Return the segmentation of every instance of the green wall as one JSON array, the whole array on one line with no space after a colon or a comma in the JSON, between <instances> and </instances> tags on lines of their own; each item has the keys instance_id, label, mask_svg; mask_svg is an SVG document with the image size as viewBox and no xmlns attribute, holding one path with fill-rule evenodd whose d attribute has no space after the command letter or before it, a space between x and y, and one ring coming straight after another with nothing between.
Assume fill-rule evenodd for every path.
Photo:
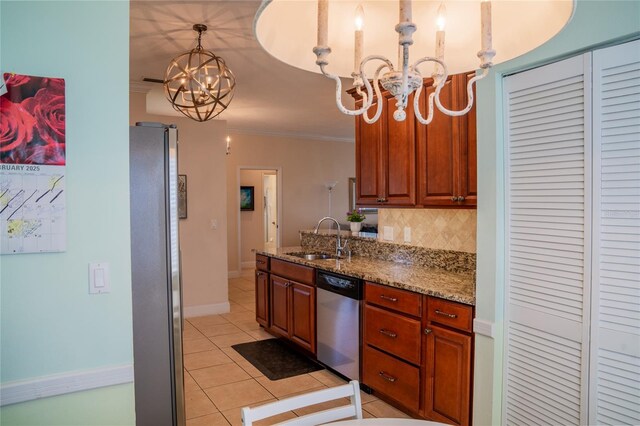
<instances>
[{"instance_id":1,"label":"green wall","mask_svg":"<svg viewBox=\"0 0 640 426\"><path fill-rule=\"evenodd\" d=\"M589 50L597 46L623 40L640 37L640 1L592 1L578 0L572 20L557 36L542 46L523 56L496 66L488 76L477 85L478 154L478 175L477 258L476 317L495 323L497 336L493 339L477 335L476 342L474 396L474 425L501 424L503 340L503 332L505 247L504 166L503 160L504 146L503 128L502 76L516 72Z\"/></svg>"},{"instance_id":2,"label":"green wall","mask_svg":"<svg viewBox=\"0 0 640 426\"><path fill-rule=\"evenodd\" d=\"M5 383L106 367L132 364L132 332L129 219L128 137L129 1L2 1L0 5L0 70L33 75L61 77L66 79L67 168L67 251L63 253L10 255L0 257L0 333L0 382ZM105 396L91 401L96 414L92 420L88 409L81 404L84 392L51 399L58 401L59 422L69 424L120 424L134 422L132 384L92 391ZM51 403L43 400L4 407L0 412L3 424L38 424L42 418L41 409ZM110 262L111 294L88 295L88 263L93 261Z\"/></svg>"}]
</instances>

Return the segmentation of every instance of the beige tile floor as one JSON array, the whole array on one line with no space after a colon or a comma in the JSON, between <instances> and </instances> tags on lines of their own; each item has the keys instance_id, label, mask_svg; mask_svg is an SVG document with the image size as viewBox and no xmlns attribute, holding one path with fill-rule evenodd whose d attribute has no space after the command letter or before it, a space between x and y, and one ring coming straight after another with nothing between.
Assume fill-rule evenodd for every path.
<instances>
[{"instance_id":1,"label":"beige tile floor","mask_svg":"<svg viewBox=\"0 0 640 426\"><path fill-rule=\"evenodd\" d=\"M229 279L229 296L232 312L225 314L185 319L183 340L184 352L186 409L187 426L241 425L240 408L246 406L255 406L297 394L343 384L344 380L326 370L319 371L272 382L230 347L235 344L273 337L260 328L255 319L253 270L244 270L241 277ZM363 411L364 417L376 417L399 418L407 415L371 395L362 392ZM321 404L313 407L298 410L267 419L262 424L268 425L318 410L325 409L329 406Z\"/></svg>"}]
</instances>

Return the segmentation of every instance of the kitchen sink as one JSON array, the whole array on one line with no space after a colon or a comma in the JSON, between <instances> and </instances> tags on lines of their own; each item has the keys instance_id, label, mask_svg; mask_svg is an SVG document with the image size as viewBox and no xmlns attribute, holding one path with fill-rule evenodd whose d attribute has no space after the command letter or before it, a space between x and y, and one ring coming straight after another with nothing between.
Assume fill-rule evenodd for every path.
<instances>
[{"instance_id":1,"label":"kitchen sink","mask_svg":"<svg viewBox=\"0 0 640 426\"><path fill-rule=\"evenodd\" d=\"M334 255L323 253L313 253L299 252L295 252L293 253L288 253L288 256L289 255L301 258L307 260L317 260L336 259L336 256Z\"/></svg>"}]
</instances>

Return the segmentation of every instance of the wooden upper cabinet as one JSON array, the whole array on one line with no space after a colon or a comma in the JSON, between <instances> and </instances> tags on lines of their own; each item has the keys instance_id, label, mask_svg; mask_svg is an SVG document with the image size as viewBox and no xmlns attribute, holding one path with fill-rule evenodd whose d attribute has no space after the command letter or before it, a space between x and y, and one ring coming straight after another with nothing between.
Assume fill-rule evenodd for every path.
<instances>
[{"instance_id":1,"label":"wooden upper cabinet","mask_svg":"<svg viewBox=\"0 0 640 426\"><path fill-rule=\"evenodd\" d=\"M475 207L477 203L477 186L476 129L475 104L469 113L461 117L451 117L435 109L433 121L427 126L422 125L414 118L413 105L413 93L410 97L405 121L397 122L393 117L396 101L388 92L383 92L383 111L379 120L372 124L366 124L362 116L356 116L356 202L359 206L430 207ZM476 73L464 73L449 77L440 93L440 99L444 107L453 110L463 109L468 102L466 88L467 81ZM428 117L427 98L434 90L431 79L425 79L423 92L420 101L421 114ZM372 116L377 106L375 102L369 111ZM356 107L362 106L362 100L357 98Z\"/></svg>"},{"instance_id":2,"label":"wooden upper cabinet","mask_svg":"<svg viewBox=\"0 0 640 426\"><path fill-rule=\"evenodd\" d=\"M361 115L355 118L356 126L356 204L361 205L377 205L383 191L385 184L383 170L384 145L383 140L383 136L386 132L385 128L386 124L386 113L384 110L381 116L374 124L367 124ZM368 111L371 116L375 113L377 106L377 100ZM356 108L362 107L362 100L356 101Z\"/></svg>"},{"instance_id":3,"label":"wooden upper cabinet","mask_svg":"<svg viewBox=\"0 0 640 426\"><path fill-rule=\"evenodd\" d=\"M469 113L463 117L460 141L460 156L461 160L460 173L460 188L459 193L464 199L460 204L466 206L477 206L477 125L476 108L475 83L473 87L474 101L473 106ZM469 80L475 76L475 72L465 75L463 91L463 106L467 104L468 100L466 89L466 85Z\"/></svg>"},{"instance_id":4,"label":"wooden upper cabinet","mask_svg":"<svg viewBox=\"0 0 640 426\"><path fill-rule=\"evenodd\" d=\"M381 199L382 205L399 206L415 206L415 189L416 183L415 179L416 155L414 115L413 108L413 96L410 96L406 112L407 118L403 121L396 121L393 117L396 107L396 99L388 93L385 97L386 121L386 134L383 138L383 157L385 184Z\"/></svg>"},{"instance_id":5,"label":"wooden upper cabinet","mask_svg":"<svg viewBox=\"0 0 640 426\"><path fill-rule=\"evenodd\" d=\"M407 109L407 117L404 121L398 122L393 117L396 101L388 92L383 92L383 111L379 119L374 124L367 124L362 116L356 117L356 204L364 206L415 206L415 131L412 102L412 97ZM373 117L377 108L377 98L369 110L369 115ZM358 100L355 107L361 107L362 101Z\"/></svg>"},{"instance_id":6,"label":"wooden upper cabinet","mask_svg":"<svg viewBox=\"0 0 640 426\"><path fill-rule=\"evenodd\" d=\"M472 207L477 204L476 161L476 112L475 103L469 114L459 117L447 116L436 108L433 121L427 126L417 125L418 153L418 193L417 204L424 206ZM448 109L460 110L466 107L468 100L466 86L469 79L473 77L475 73L465 73L452 76L448 79L440 93L441 104ZM422 115L427 115L427 96L434 91L432 80L425 81L425 95L421 102Z\"/></svg>"},{"instance_id":7,"label":"wooden upper cabinet","mask_svg":"<svg viewBox=\"0 0 640 426\"><path fill-rule=\"evenodd\" d=\"M435 111L432 122L427 126L418 124L417 128L418 144L418 205L431 206L453 205L452 199L456 194L456 182L454 182L456 167L456 145L454 141L459 135L458 119L444 114L437 109L434 104ZM443 106L450 108L454 106L455 91L453 79L449 77L440 93L440 98ZM429 95L434 92L431 78L425 82L421 104L421 110L424 117L428 115L427 102Z\"/></svg>"}]
</instances>

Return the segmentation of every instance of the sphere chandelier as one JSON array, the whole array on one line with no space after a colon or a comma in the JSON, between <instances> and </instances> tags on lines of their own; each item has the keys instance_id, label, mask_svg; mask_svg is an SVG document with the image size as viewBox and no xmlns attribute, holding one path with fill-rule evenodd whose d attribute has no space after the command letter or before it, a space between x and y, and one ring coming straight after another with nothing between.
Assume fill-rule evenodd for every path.
<instances>
[{"instance_id":1,"label":"sphere chandelier","mask_svg":"<svg viewBox=\"0 0 640 426\"><path fill-rule=\"evenodd\" d=\"M254 32L262 47L273 56L293 66L322 74L336 82L336 105L341 112L348 115L362 115L365 123L373 123L381 116L383 103L378 101L372 118L368 114L376 99L381 99L381 90L387 90L396 100L395 121L405 120L407 107L413 93L413 109L417 122L426 125L432 122L435 108L449 116L460 116L469 112L473 105L473 84L488 74L496 56L499 62L514 58L537 47L558 33L572 17L575 0L448 0L400 0L396 1L378 0L319 0L315 1L263 0L254 20ZM468 105L459 110L449 110L441 103L440 94L446 83L448 75L470 71L478 67L481 71L467 82ZM342 77L351 77L356 91L362 98L362 107L352 110L342 105ZM424 103L419 99L424 86L423 73L426 77L431 70L433 89ZM410 62L410 47L434 53ZM429 32L417 33L418 24L426 26ZM379 51L380 54L364 55L368 49ZM315 66L308 52L312 50L316 57ZM427 112L420 111L420 106L426 104ZM317 27L308 24L317 19ZM445 24L448 28L445 48ZM431 64L431 69L422 69L427 64ZM352 23L355 9L355 29ZM395 32L383 29L393 27ZM368 29L365 37L365 22Z\"/></svg>"},{"instance_id":2,"label":"sphere chandelier","mask_svg":"<svg viewBox=\"0 0 640 426\"><path fill-rule=\"evenodd\" d=\"M197 32L197 47L171 60L165 74L164 83L165 94L175 109L191 119L202 122L215 118L228 107L233 97L236 84L235 77L222 58L209 51L203 49L201 42L202 34L207 30L207 26L203 24L195 24L192 29Z\"/></svg>"}]
</instances>

